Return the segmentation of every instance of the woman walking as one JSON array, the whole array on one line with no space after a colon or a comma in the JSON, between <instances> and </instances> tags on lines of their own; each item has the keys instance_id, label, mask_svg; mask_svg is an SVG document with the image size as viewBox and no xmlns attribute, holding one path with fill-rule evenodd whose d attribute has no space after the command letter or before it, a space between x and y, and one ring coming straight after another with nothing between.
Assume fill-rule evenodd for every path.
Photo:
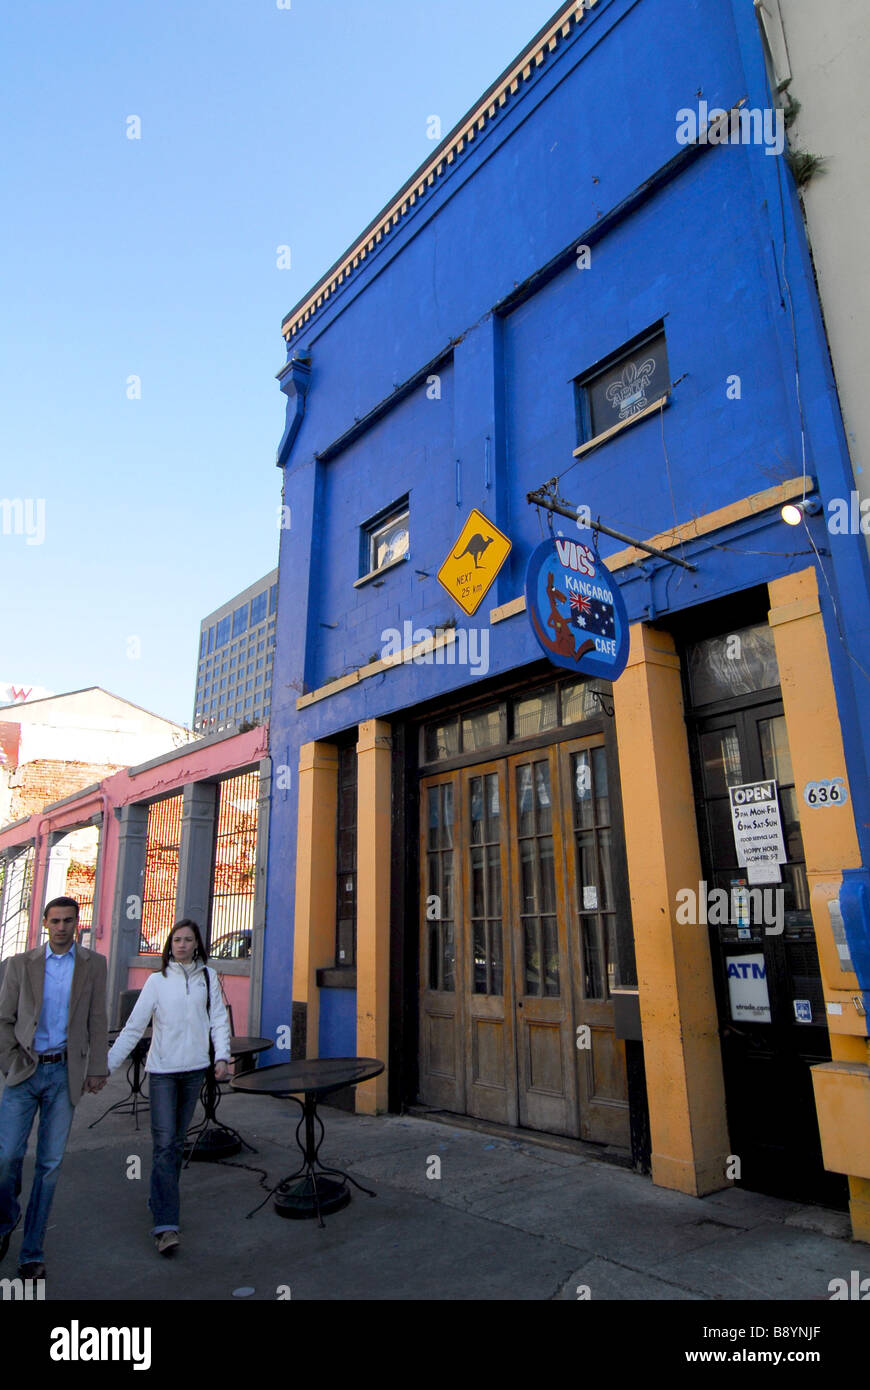
<instances>
[{"instance_id":1,"label":"woman walking","mask_svg":"<svg viewBox=\"0 0 870 1390\"><path fill-rule=\"evenodd\" d=\"M144 986L126 1024L108 1054L109 1074L120 1068L153 1019L153 1034L146 1064L149 1080L153 1154L149 1204L154 1221L152 1232L160 1255L174 1255L179 1243L179 1183L186 1134L210 1060L211 1039L217 1081L229 1078L230 1036L228 1020L217 974L206 965L208 957L196 922L186 918L173 926L162 952L162 969L151 975Z\"/></svg>"}]
</instances>

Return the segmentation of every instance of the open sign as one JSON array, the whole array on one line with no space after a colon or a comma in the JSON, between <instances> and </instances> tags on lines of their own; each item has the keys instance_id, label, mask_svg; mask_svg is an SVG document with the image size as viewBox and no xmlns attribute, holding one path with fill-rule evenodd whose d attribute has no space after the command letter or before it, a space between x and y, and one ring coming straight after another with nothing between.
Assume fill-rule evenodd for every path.
<instances>
[{"instance_id":1,"label":"open sign","mask_svg":"<svg viewBox=\"0 0 870 1390\"><path fill-rule=\"evenodd\" d=\"M741 805L774 800L776 795L775 782L770 781L736 787L732 789L732 804Z\"/></svg>"}]
</instances>

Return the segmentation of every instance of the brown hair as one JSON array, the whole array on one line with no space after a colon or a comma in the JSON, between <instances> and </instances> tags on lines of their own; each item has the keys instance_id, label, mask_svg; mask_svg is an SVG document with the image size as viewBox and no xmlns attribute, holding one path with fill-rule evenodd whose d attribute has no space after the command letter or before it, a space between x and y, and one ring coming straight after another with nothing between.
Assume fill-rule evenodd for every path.
<instances>
[{"instance_id":1,"label":"brown hair","mask_svg":"<svg viewBox=\"0 0 870 1390\"><path fill-rule=\"evenodd\" d=\"M174 934L181 928L189 928L193 931L196 942L196 947L193 959L201 960L204 967L208 959L208 952L204 945L198 924L191 919L180 919L172 928L163 947L161 972L165 975L167 967L172 958L171 945Z\"/></svg>"},{"instance_id":2,"label":"brown hair","mask_svg":"<svg viewBox=\"0 0 870 1390\"><path fill-rule=\"evenodd\" d=\"M43 921L44 923L50 911L54 908L66 908L71 907L75 909L75 919L77 924L79 917L79 906L78 902L70 897L65 896L61 896L53 899L46 904L43 915Z\"/></svg>"}]
</instances>

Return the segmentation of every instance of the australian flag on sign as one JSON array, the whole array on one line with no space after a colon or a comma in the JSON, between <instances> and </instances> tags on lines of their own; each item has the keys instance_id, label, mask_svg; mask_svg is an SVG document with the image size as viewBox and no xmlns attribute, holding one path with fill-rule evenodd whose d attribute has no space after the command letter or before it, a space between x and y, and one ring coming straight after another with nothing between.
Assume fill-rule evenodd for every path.
<instances>
[{"instance_id":1,"label":"australian flag on sign","mask_svg":"<svg viewBox=\"0 0 870 1390\"><path fill-rule=\"evenodd\" d=\"M614 606L595 598L588 598L581 594L572 592L570 596L571 624L582 631L608 638L615 638Z\"/></svg>"}]
</instances>

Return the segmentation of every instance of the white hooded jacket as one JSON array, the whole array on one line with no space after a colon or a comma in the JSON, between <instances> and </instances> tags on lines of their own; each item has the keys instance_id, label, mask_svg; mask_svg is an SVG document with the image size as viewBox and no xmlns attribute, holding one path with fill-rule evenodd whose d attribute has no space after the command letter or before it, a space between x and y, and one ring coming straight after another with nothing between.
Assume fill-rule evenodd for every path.
<instances>
[{"instance_id":1,"label":"white hooded jacket","mask_svg":"<svg viewBox=\"0 0 870 1390\"><path fill-rule=\"evenodd\" d=\"M206 1069L209 1065L209 1024L204 966L198 961L187 967L173 960L168 963L165 974L156 970L146 982L125 1026L109 1051L108 1062L110 1075L122 1065L142 1036L149 1023L153 1021L153 1035L145 1069L156 1074ZM217 1061L231 1061L229 1022L216 972L208 967L210 990L211 1034Z\"/></svg>"}]
</instances>

